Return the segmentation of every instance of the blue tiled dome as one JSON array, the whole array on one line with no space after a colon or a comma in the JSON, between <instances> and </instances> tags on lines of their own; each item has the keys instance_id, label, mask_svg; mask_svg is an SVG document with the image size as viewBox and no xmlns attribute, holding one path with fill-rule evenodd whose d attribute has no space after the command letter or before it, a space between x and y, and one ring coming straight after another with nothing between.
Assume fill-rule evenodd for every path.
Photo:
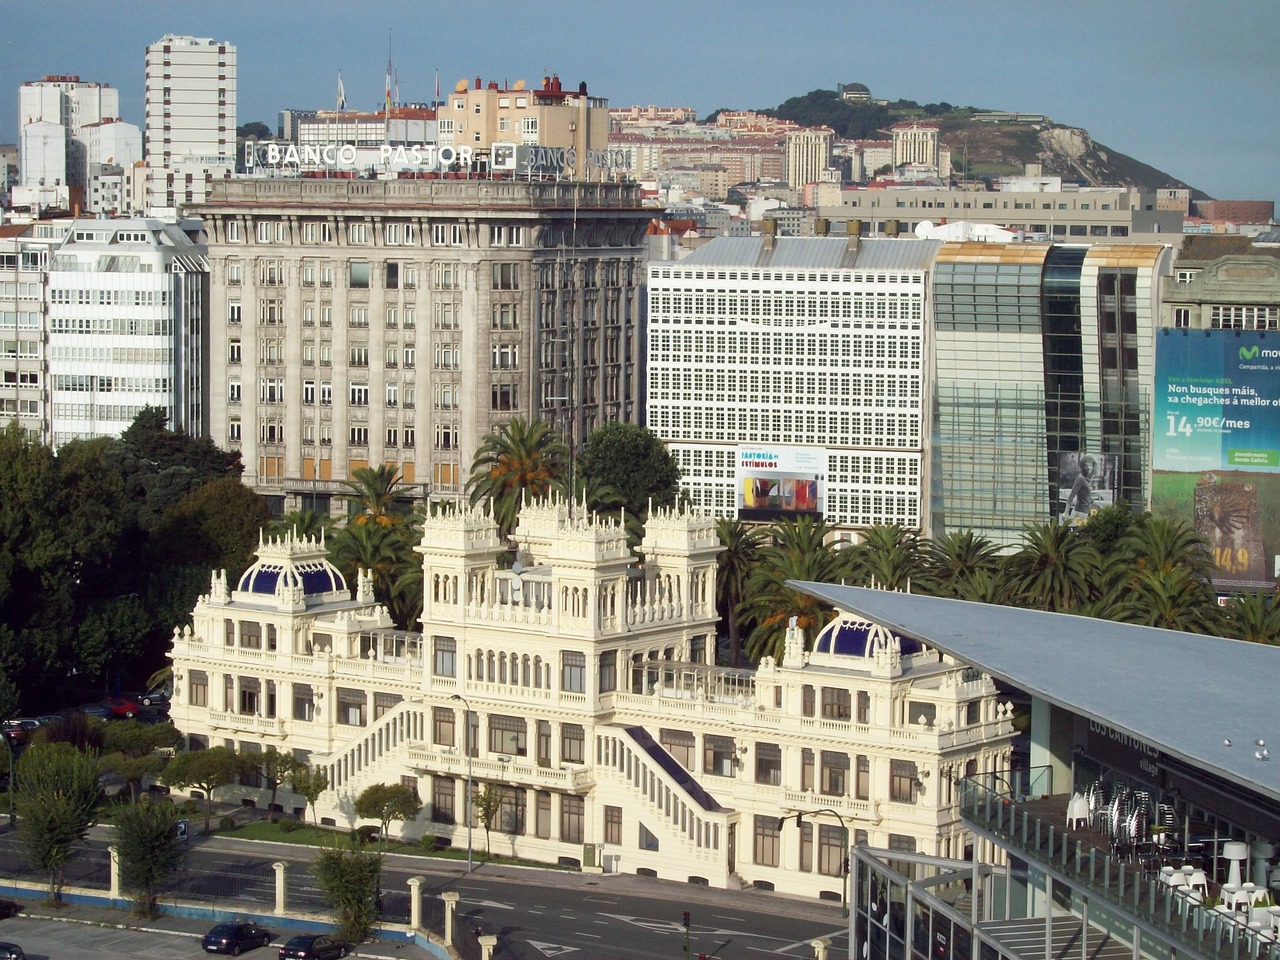
<instances>
[{"instance_id":1,"label":"blue tiled dome","mask_svg":"<svg viewBox=\"0 0 1280 960\"><path fill-rule=\"evenodd\" d=\"M922 652L924 646L915 638L888 630L866 621L838 618L829 623L814 641L813 653L845 657L869 657L875 654L873 635L878 632L897 644L900 653L904 656Z\"/></svg>"},{"instance_id":2,"label":"blue tiled dome","mask_svg":"<svg viewBox=\"0 0 1280 960\"><path fill-rule=\"evenodd\" d=\"M273 596L281 585L290 589L301 585L304 595L312 595L347 590L347 586L341 573L328 562L321 560L286 564L262 561L249 568L242 577L238 587L240 591Z\"/></svg>"}]
</instances>

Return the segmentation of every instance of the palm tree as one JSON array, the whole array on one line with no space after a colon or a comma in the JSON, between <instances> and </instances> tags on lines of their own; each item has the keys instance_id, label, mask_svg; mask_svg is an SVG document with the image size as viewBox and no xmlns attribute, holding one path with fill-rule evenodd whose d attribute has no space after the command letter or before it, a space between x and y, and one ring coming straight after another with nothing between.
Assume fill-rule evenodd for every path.
<instances>
[{"instance_id":1,"label":"palm tree","mask_svg":"<svg viewBox=\"0 0 1280 960\"><path fill-rule=\"evenodd\" d=\"M274 536L282 536L290 533L301 539L318 539L331 533L334 523L330 515L306 509L290 512L271 522L267 531Z\"/></svg>"},{"instance_id":2,"label":"palm tree","mask_svg":"<svg viewBox=\"0 0 1280 960\"><path fill-rule=\"evenodd\" d=\"M1189 567L1175 567L1171 569L1140 570L1129 585L1129 594L1138 612L1135 618L1129 621L1157 627L1194 633L1209 634L1217 632L1221 617L1214 593L1208 582Z\"/></svg>"},{"instance_id":3,"label":"palm tree","mask_svg":"<svg viewBox=\"0 0 1280 960\"><path fill-rule=\"evenodd\" d=\"M1076 536L1073 526L1052 521L1045 524L1031 524L1026 527L1021 548L1005 561L1004 570L1017 601L1022 605L1044 610L1061 612L1070 611L1092 599L1100 567L1098 552L1089 542Z\"/></svg>"},{"instance_id":4,"label":"palm tree","mask_svg":"<svg viewBox=\"0 0 1280 960\"><path fill-rule=\"evenodd\" d=\"M760 549L758 562L748 581L748 597L739 607L739 616L750 617L756 623L747 640L747 654L756 660L768 655L780 660L784 650L786 629L791 617L795 617L808 645L821 627L831 618L831 608L823 601L787 586L788 580L836 583L846 580L850 573L849 554L827 541L831 530L824 522L803 516L794 521L779 521L767 528L774 541Z\"/></svg>"},{"instance_id":5,"label":"palm tree","mask_svg":"<svg viewBox=\"0 0 1280 960\"><path fill-rule=\"evenodd\" d=\"M400 490L404 487L398 468L383 464L373 468L360 468L353 472L350 480L344 481L344 485L351 491L347 496L348 502L359 509L352 515L352 523L361 526L371 523L384 527L392 527L402 519L394 514L393 507Z\"/></svg>"},{"instance_id":6,"label":"palm tree","mask_svg":"<svg viewBox=\"0 0 1280 960\"><path fill-rule=\"evenodd\" d=\"M524 497L541 498L560 486L568 472L569 452L561 436L550 424L540 420L528 421L518 418L501 425L483 441L474 459L467 489L472 505L486 499L492 500L494 517L504 538L510 537Z\"/></svg>"},{"instance_id":7,"label":"palm tree","mask_svg":"<svg viewBox=\"0 0 1280 960\"><path fill-rule=\"evenodd\" d=\"M1280 605L1273 594L1256 593L1235 595L1229 598L1222 612L1222 628L1224 636L1246 641L1275 645L1280 644Z\"/></svg>"},{"instance_id":8,"label":"palm tree","mask_svg":"<svg viewBox=\"0 0 1280 960\"><path fill-rule=\"evenodd\" d=\"M396 529L372 523L364 524L351 523L344 527L332 538L330 551L332 559L351 583L355 582L359 569L368 570L372 576L375 595L380 603L391 605L391 580L393 572L403 556L403 542Z\"/></svg>"},{"instance_id":9,"label":"palm tree","mask_svg":"<svg viewBox=\"0 0 1280 960\"><path fill-rule=\"evenodd\" d=\"M849 561L856 582L889 590L902 591L908 590L912 580L923 570L922 557L916 535L899 525L878 525L863 529L861 542L850 548Z\"/></svg>"},{"instance_id":10,"label":"palm tree","mask_svg":"<svg viewBox=\"0 0 1280 960\"><path fill-rule=\"evenodd\" d=\"M999 568L999 547L987 538L967 530L950 532L937 540L926 540L922 546L923 557L922 584L926 592L938 596L959 597L981 572L993 580Z\"/></svg>"},{"instance_id":11,"label":"palm tree","mask_svg":"<svg viewBox=\"0 0 1280 960\"><path fill-rule=\"evenodd\" d=\"M1181 567L1207 582L1214 569L1213 558L1206 541L1197 535L1187 522L1164 517L1152 516L1135 525L1118 541L1117 547L1135 570L1168 572Z\"/></svg>"},{"instance_id":12,"label":"palm tree","mask_svg":"<svg viewBox=\"0 0 1280 960\"><path fill-rule=\"evenodd\" d=\"M741 667L742 653L739 608L747 595L748 581L759 558L761 536L758 530L747 526L737 519L721 519L717 521L717 535L725 549L720 556L717 571L717 599L724 611L728 636L730 664L733 668Z\"/></svg>"}]
</instances>

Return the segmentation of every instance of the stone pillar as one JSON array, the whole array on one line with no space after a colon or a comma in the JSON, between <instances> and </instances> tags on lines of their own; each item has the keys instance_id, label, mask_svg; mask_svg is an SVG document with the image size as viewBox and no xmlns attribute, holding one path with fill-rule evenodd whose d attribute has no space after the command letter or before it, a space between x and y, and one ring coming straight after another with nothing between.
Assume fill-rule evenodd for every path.
<instances>
[{"instance_id":1,"label":"stone pillar","mask_svg":"<svg viewBox=\"0 0 1280 960\"><path fill-rule=\"evenodd\" d=\"M422 884L426 882L424 876L414 876L407 881L410 889L411 900L410 905L410 925L412 929L417 930L422 926Z\"/></svg>"},{"instance_id":2,"label":"stone pillar","mask_svg":"<svg viewBox=\"0 0 1280 960\"><path fill-rule=\"evenodd\" d=\"M827 952L831 942L829 938L818 938L810 941L810 945L814 950L814 960L826 960Z\"/></svg>"},{"instance_id":3,"label":"stone pillar","mask_svg":"<svg viewBox=\"0 0 1280 960\"><path fill-rule=\"evenodd\" d=\"M481 960L492 960L493 952L497 944L497 935L487 934L478 937L478 941L481 948Z\"/></svg>"},{"instance_id":4,"label":"stone pillar","mask_svg":"<svg viewBox=\"0 0 1280 960\"><path fill-rule=\"evenodd\" d=\"M280 916L285 915L286 909L286 880L287 862L277 861L272 864L275 873L275 903L274 914Z\"/></svg>"},{"instance_id":5,"label":"stone pillar","mask_svg":"<svg viewBox=\"0 0 1280 960\"><path fill-rule=\"evenodd\" d=\"M446 891L441 895L445 905L445 924L444 939L446 946L452 946L454 935L456 907L461 895L455 891Z\"/></svg>"},{"instance_id":6,"label":"stone pillar","mask_svg":"<svg viewBox=\"0 0 1280 960\"><path fill-rule=\"evenodd\" d=\"M115 844L108 846L108 850L110 859L110 885L109 894L112 899L120 898L120 860L119 849Z\"/></svg>"}]
</instances>

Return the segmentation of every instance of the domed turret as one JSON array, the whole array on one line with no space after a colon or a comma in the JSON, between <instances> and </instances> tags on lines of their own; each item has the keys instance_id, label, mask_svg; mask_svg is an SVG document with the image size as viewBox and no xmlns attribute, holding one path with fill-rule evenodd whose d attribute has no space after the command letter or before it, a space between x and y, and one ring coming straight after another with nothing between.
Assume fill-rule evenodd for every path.
<instances>
[{"instance_id":1,"label":"domed turret","mask_svg":"<svg viewBox=\"0 0 1280 960\"><path fill-rule=\"evenodd\" d=\"M234 593L234 600L242 602L280 604L295 608L350 600L350 594L344 577L328 559L323 533L319 538L299 538L291 530L282 536L260 539L256 562L244 572Z\"/></svg>"}]
</instances>

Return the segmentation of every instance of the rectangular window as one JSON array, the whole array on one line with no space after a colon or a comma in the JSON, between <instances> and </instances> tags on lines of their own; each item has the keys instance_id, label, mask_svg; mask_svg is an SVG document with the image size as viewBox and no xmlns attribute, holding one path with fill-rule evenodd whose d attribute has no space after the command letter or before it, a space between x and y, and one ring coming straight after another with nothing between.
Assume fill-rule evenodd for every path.
<instances>
[{"instance_id":1,"label":"rectangular window","mask_svg":"<svg viewBox=\"0 0 1280 960\"><path fill-rule=\"evenodd\" d=\"M497 788L498 802L498 810L495 819L495 826L501 832L513 835L523 835L526 831L526 818L525 789L516 787L501 786Z\"/></svg>"},{"instance_id":2,"label":"rectangular window","mask_svg":"<svg viewBox=\"0 0 1280 960\"><path fill-rule=\"evenodd\" d=\"M293 720L313 721L315 708L313 688L309 685L296 682L292 684L293 704Z\"/></svg>"},{"instance_id":3,"label":"rectangular window","mask_svg":"<svg viewBox=\"0 0 1280 960\"><path fill-rule=\"evenodd\" d=\"M812 791L814 788L814 778L815 768L813 751L808 748L802 749L801 782L801 789L804 791Z\"/></svg>"},{"instance_id":4,"label":"rectangular window","mask_svg":"<svg viewBox=\"0 0 1280 960\"><path fill-rule=\"evenodd\" d=\"M562 762L571 763L585 763L584 756L585 741L584 728L579 724L563 724L561 728L562 735L561 754Z\"/></svg>"},{"instance_id":5,"label":"rectangular window","mask_svg":"<svg viewBox=\"0 0 1280 960\"><path fill-rule=\"evenodd\" d=\"M846 795L848 788L849 758L847 754L830 751L821 751L822 767L822 793L827 795L836 796Z\"/></svg>"},{"instance_id":6,"label":"rectangular window","mask_svg":"<svg viewBox=\"0 0 1280 960\"><path fill-rule=\"evenodd\" d=\"M765 784L777 786L781 784L782 761L781 748L778 744L764 743L757 743L755 747L755 782Z\"/></svg>"},{"instance_id":7,"label":"rectangular window","mask_svg":"<svg viewBox=\"0 0 1280 960\"><path fill-rule=\"evenodd\" d=\"M535 831L537 837L547 839L551 838L552 810L552 798L549 792L540 791L536 794Z\"/></svg>"},{"instance_id":8,"label":"rectangular window","mask_svg":"<svg viewBox=\"0 0 1280 960\"><path fill-rule=\"evenodd\" d=\"M519 290L519 263L494 262L492 266L491 288L497 290Z\"/></svg>"},{"instance_id":9,"label":"rectangular window","mask_svg":"<svg viewBox=\"0 0 1280 960\"><path fill-rule=\"evenodd\" d=\"M337 723L344 725L362 726L366 725L366 706L367 698L363 691L346 688L337 688Z\"/></svg>"},{"instance_id":10,"label":"rectangular window","mask_svg":"<svg viewBox=\"0 0 1280 960\"><path fill-rule=\"evenodd\" d=\"M868 800L870 792L870 762L867 755L858 755L856 759L855 797L859 800Z\"/></svg>"},{"instance_id":11,"label":"rectangular window","mask_svg":"<svg viewBox=\"0 0 1280 960\"><path fill-rule=\"evenodd\" d=\"M603 842L607 844L618 845L622 844L622 807L606 805L604 809L604 833Z\"/></svg>"},{"instance_id":12,"label":"rectangular window","mask_svg":"<svg viewBox=\"0 0 1280 960\"><path fill-rule=\"evenodd\" d=\"M370 285L370 266L368 262L353 261L349 265L349 287L353 289L368 289Z\"/></svg>"},{"instance_id":13,"label":"rectangular window","mask_svg":"<svg viewBox=\"0 0 1280 960\"><path fill-rule=\"evenodd\" d=\"M455 798L456 794L456 782L453 778L443 777L434 777L432 788L432 805L431 818L433 822L445 824L456 824Z\"/></svg>"},{"instance_id":14,"label":"rectangular window","mask_svg":"<svg viewBox=\"0 0 1280 960\"><path fill-rule=\"evenodd\" d=\"M819 828L819 873L828 876L843 876L847 854L846 844L848 835L845 828L829 824L821 824Z\"/></svg>"},{"instance_id":15,"label":"rectangular window","mask_svg":"<svg viewBox=\"0 0 1280 960\"><path fill-rule=\"evenodd\" d=\"M584 799L578 796L562 795L560 801L561 807L560 842L571 843L582 843L583 837Z\"/></svg>"},{"instance_id":16,"label":"rectangular window","mask_svg":"<svg viewBox=\"0 0 1280 960\"><path fill-rule=\"evenodd\" d=\"M917 779L917 766L915 762L902 760L891 760L890 799L894 802L914 804L916 801L915 786Z\"/></svg>"},{"instance_id":17,"label":"rectangular window","mask_svg":"<svg viewBox=\"0 0 1280 960\"><path fill-rule=\"evenodd\" d=\"M384 285L385 289L399 289L400 285L400 271L399 264L393 261L385 262L384 269Z\"/></svg>"},{"instance_id":18,"label":"rectangular window","mask_svg":"<svg viewBox=\"0 0 1280 960\"><path fill-rule=\"evenodd\" d=\"M522 718L499 715L492 715L489 720L489 752L514 756L527 756L527 741L526 722Z\"/></svg>"},{"instance_id":19,"label":"rectangular window","mask_svg":"<svg viewBox=\"0 0 1280 960\"><path fill-rule=\"evenodd\" d=\"M562 668L561 689L565 692L582 693L586 692L585 681L586 659L585 654L578 652L564 652L562 656Z\"/></svg>"},{"instance_id":20,"label":"rectangular window","mask_svg":"<svg viewBox=\"0 0 1280 960\"><path fill-rule=\"evenodd\" d=\"M856 722L864 725L870 723L870 694L866 691L858 691L856 695L856 703L857 713Z\"/></svg>"},{"instance_id":21,"label":"rectangular window","mask_svg":"<svg viewBox=\"0 0 1280 960\"><path fill-rule=\"evenodd\" d=\"M491 384L491 410L503 412L518 410L518 386L514 384Z\"/></svg>"},{"instance_id":22,"label":"rectangular window","mask_svg":"<svg viewBox=\"0 0 1280 960\"><path fill-rule=\"evenodd\" d=\"M434 655L433 660L433 672L435 676L450 677L456 677L456 662L457 648L455 638L435 636L433 640Z\"/></svg>"},{"instance_id":23,"label":"rectangular window","mask_svg":"<svg viewBox=\"0 0 1280 960\"><path fill-rule=\"evenodd\" d=\"M670 755L687 770L693 771L696 753L696 739L693 734L685 731L662 728L660 732L660 742Z\"/></svg>"},{"instance_id":24,"label":"rectangular window","mask_svg":"<svg viewBox=\"0 0 1280 960\"><path fill-rule=\"evenodd\" d=\"M1180 329L1186 329L1190 327L1190 309L1185 307L1178 307L1173 309L1174 321L1174 327Z\"/></svg>"},{"instance_id":25,"label":"rectangular window","mask_svg":"<svg viewBox=\"0 0 1280 960\"><path fill-rule=\"evenodd\" d=\"M851 716L851 699L850 692L845 689L823 687L821 692L822 704L822 717L826 719L849 720Z\"/></svg>"},{"instance_id":26,"label":"rectangular window","mask_svg":"<svg viewBox=\"0 0 1280 960\"><path fill-rule=\"evenodd\" d=\"M731 738L709 735L705 735L704 743L703 773L710 775L728 777L734 776L734 764L735 744Z\"/></svg>"},{"instance_id":27,"label":"rectangular window","mask_svg":"<svg viewBox=\"0 0 1280 960\"><path fill-rule=\"evenodd\" d=\"M189 690L189 705L195 707L208 707L208 675L205 671L188 670Z\"/></svg>"},{"instance_id":28,"label":"rectangular window","mask_svg":"<svg viewBox=\"0 0 1280 960\"><path fill-rule=\"evenodd\" d=\"M753 861L756 865L776 867L779 865L781 830L780 820L776 817L756 815L754 821Z\"/></svg>"},{"instance_id":29,"label":"rectangular window","mask_svg":"<svg viewBox=\"0 0 1280 960\"><path fill-rule=\"evenodd\" d=\"M805 684L802 688L802 715L806 717L813 717L815 713L815 688L811 685Z\"/></svg>"},{"instance_id":30,"label":"rectangular window","mask_svg":"<svg viewBox=\"0 0 1280 960\"><path fill-rule=\"evenodd\" d=\"M456 715L454 709L437 706L433 708L432 743L437 745L456 746Z\"/></svg>"},{"instance_id":31,"label":"rectangular window","mask_svg":"<svg viewBox=\"0 0 1280 960\"><path fill-rule=\"evenodd\" d=\"M617 651L605 651L600 654L598 660L598 688L600 693L613 692L617 687Z\"/></svg>"}]
</instances>

